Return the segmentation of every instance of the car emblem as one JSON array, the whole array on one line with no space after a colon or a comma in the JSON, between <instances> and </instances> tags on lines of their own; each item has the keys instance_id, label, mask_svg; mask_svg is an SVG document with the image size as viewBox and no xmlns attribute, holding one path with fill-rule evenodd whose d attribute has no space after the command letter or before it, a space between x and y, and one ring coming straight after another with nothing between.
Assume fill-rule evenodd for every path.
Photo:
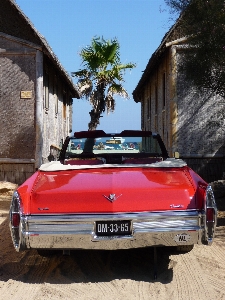
<instances>
[{"instance_id":1,"label":"car emblem","mask_svg":"<svg viewBox=\"0 0 225 300\"><path fill-rule=\"evenodd\" d=\"M181 204L176 205L172 204L171 203L170 208L183 208L185 206Z\"/></svg>"},{"instance_id":2,"label":"car emblem","mask_svg":"<svg viewBox=\"0 0 225 300\"><path fill-rule=\"evenodd\" d=\"M42 211L46 210L50 210L49 209L48 207L42 208L39 207L38 210Z\"/></svg>"},{"instance_id":3,"label":"car emblem","mask_svg":"<svg viewBox=\"0 0 225 300\"><path fill-rule=\"evenodd\" d=\"M122 194L118 196L115 195L117 194L110 194L109 196L103 195L105 198L111 202L113 202L119 198L121 195L122 197Z\"/></svg>"},{"instance_id":4,"label":"car emblem","mask_svg":"<svg viewBox=\"0 0 225 300\"><path fill-rule=\"evenodd\" d=\"M182 234L178 234L174 237L174 241L176 241L178 243L185 243L190 241L191 240L191 236L189 234L183 233Z\"/></svg>"}]
</instances>

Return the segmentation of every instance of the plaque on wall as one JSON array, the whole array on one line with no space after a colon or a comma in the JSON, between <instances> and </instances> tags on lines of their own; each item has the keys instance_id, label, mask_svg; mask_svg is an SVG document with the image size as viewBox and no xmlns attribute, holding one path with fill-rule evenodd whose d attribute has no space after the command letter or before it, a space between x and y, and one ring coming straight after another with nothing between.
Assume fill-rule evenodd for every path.
<instances>
[{"instance_id":1,"label":"plaque on wall","mask_svg":"<svg viewBox=\"0 0 225 300\"><path fill-rule=\"evenodd\" d=\"M31 99L32 97L32 91L21 91L20 94L20 98L23 99Z\"/></svg>"}]
</instances>

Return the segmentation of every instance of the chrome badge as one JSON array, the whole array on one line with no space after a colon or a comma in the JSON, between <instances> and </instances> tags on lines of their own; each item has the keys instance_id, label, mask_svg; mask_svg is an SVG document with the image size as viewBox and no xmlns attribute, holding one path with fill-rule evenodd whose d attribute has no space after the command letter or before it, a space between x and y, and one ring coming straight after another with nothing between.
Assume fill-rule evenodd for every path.
<instances>
[{"instance_id":1,"label":"chrome badge","mask_svg":"<svg viewBox=\"0 0 225 300\"><path fill-rule=\"evenodd\" d=\"M190 241L191 240L191 236L189 234L183 233L182 234L178 234L174 237L174 241L178 243L186 243Z\"/></svg>"},{"instance_id":2,"label":"chrome badge","mask_svg":"<svg viewBox=\"0 0 225 300\"><path fill-rule=\"evenodd\" d=\"M171 203L170 208L183 208L185 206L181 204L176 205L172 204Z\"/></svg>"},{"instance_id":3,"label":"chrome badge","mask_svg":"<svg viewBox=\"0 0 225 300\"><path fill-rule=\"evenodd\" d=\"M38 210L42 211L49 210L49 208L47 207L42 208L38 207Z\"/></svg>"},{"instance_id":4,"label":"chrome badge","mask_svg":"<svg viewBox=\"0 0 225 300\"><path fill-rule=\"evenodd\" d=\"M119 197L123 195L121 194L118 196L115 195L117 194L110 194L109 196L103 195L105 198L111 202L113 202L119 198Z\"/></svg>"}]
</instances>

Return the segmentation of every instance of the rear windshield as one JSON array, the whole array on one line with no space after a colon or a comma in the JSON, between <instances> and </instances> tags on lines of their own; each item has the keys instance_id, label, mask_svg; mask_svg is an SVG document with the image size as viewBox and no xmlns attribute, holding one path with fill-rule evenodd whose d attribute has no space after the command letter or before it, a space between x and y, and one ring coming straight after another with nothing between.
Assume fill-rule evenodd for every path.
<instances>
[{"instance_id":1,"label":"rear windshield","mask_svg":"<svg viewBox=\"0 0 225 300\"><path fill-rule=\"evenodd\" d=\"M162 156L162 152L159 144L157 139L153 136L147 137L116 137L110 136L112 137L94 138L78 138L80 139L72 138L70 140L66 152L67 157L74 154L79 156L79 154L86 154L90 153L97 154L109 153L111 154L115 153L116 154L123 154L127 153L132 154L142 153L151 154L151 156Z\"/></svg>"}]
</instances>

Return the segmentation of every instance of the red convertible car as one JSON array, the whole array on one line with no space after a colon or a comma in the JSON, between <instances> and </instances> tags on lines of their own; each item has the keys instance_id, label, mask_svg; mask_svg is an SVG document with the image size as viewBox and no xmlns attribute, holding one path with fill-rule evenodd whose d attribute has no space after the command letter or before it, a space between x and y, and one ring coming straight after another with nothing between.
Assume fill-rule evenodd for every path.
<instances>
[{"instance_id":1,"label":"red convertible car","mask_svg":"<svg viewBox=\"0 0 225 300\"><path fill-rule=\"evenodd\" d=\"M103 130L76 132L73 137L67 137L60 153L59 160L44 164L14 192L10 209L10 227L13 244L17 251L22 251L27 249L48 250L60 249L67 252L73 249L106 249L111 250L144 247L172 246L190 250L194 244L205 244L210 245L213 241L215 231L217 214L215 199L211 187L180 159L170 158L160 136L149 131L132 131L126 130L118 134L106 134Z\"/></svg>"}]
</instances>

